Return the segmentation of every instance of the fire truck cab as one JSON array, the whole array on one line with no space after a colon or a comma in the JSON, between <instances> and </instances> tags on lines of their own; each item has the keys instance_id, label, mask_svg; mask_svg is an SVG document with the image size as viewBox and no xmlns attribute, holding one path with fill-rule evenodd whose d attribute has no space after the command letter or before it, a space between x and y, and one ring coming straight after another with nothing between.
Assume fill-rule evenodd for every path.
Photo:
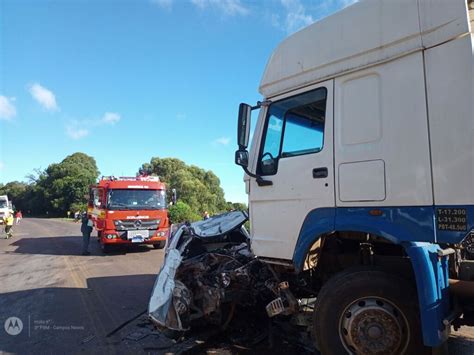
<instances>
[{"instance_id":1,"label":"fire truck cab","mask_svg":"<svg viewBox=\"0 0 474 355\"><path fill-rule=\"evenodd\" d=\"M118 177L110 176L101 178L97 184L90 187L90 194L88 206L88 214L98 232L98 236L101 248L105 253L109 251L111 247L119 245L150 244L159 249L163 248L169 233L169 221L167 207L165 184L160 181L158 177Z\"/></svg>"}]
</instances>

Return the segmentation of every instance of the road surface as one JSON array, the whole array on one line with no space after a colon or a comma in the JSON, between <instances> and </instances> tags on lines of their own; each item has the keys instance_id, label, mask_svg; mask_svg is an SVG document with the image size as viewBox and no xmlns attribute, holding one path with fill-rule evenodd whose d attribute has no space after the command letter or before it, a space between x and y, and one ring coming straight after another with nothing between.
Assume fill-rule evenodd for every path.
<instances>
[{"instance_id":1,"label":"road surface","mask_svg":"<svg viewBox=\"0 0 474 355\"><path fill-rule=\"evenodd\" d=\"M0 239L0 353L72 353L91 352L100 354L162 352L147 350L140 341L124 340L127 332L105 337L113 330L145 310L154 281L163 259L163 251L144 246L104 256L100 251L94 233L90 243L91 256L81 256L80 224L59 220L26 218L14 230L14 239ZM474 354L474 328L462 328L460 332L455 332L450 343L450 354ZM207 353L236 353L236 350L213 347ZM7 319L11 320L9 332L22 331L17 335L9 335L3 327ZM148 338L153 345L153 337ZM21 327L16 318L22 322Z\"/></svg>"},{"instance_id":2,"label":"road surface","mask_svg":"<svg viewBox=\"0 0 474 355\"><path fill-rule=\"evenodd\" d=\"M79 224L58 220L37 219L27 218L14 228L14 239L0 239L0 352L29 353L67 353L88 352L92 349L98 353L134 352L134 347L121 342L118 350L116 340L105 339L105 335L123 322L144 311L156 276L163 259L163 251L143 246L128 251L111 255L103 255L100 250L94 232L90 245L91 256L80 256L82 241ZM3 329L4 321L10 317L18 317L23 324L23 331L15 336L8 335Z\"/></svg>"}]
</instances>

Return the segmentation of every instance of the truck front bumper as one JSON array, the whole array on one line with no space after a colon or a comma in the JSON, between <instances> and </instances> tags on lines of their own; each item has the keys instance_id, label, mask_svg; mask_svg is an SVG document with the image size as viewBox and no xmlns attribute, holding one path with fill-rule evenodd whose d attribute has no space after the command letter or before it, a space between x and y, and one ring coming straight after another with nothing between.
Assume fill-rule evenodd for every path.
<instances>
[{"instance_id":1,"label":"truck front bumper","mask_svg":"<svg viewBox=\"0 0 474 355\"><path fill-rule=\"evenodd\" d=\"M127 232L111 230L105 230L101 232L101 243L106 244L122 245L143 244L158 244L163 241L166 241L169 235L169 228L161 228L158 230L148 230L148 237L144 236L142 241L138 241L134 240L128 238Z\"/></svg>"},{"instance_id":2,"label":"truck front bumper","mask_svg":"<svg viewBox=\"0 0 474 355\"><path fill-rule=\"evenodd\" d=\"M435 347L440 345L448 339L451 327L450 320L450 316L453 312L450 303L448 272L448 256L439 255L440 246L434 244L419 242L413 242L411 243L403 243L406 251L411 260L415 276L418 293L418 300L419 304L424 345L428 346Z\"/></svg>"}]
</instances>

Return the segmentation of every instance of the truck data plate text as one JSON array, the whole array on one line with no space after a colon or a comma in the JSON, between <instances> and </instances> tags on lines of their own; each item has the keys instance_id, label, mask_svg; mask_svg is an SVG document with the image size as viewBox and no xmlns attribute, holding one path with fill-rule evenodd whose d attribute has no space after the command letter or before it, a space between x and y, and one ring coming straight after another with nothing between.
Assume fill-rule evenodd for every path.
<instances>
[{"instance_id":1,"label":"truck data plate text","mask_svg":"<svg viewBox=\"0 0 474 355\"><path fill-rule=\"evenodd\" d=\"M464 208L437 208L437 226L438 230L451 231L467 231L467 210Z\"/></svg>"}]
</instances>

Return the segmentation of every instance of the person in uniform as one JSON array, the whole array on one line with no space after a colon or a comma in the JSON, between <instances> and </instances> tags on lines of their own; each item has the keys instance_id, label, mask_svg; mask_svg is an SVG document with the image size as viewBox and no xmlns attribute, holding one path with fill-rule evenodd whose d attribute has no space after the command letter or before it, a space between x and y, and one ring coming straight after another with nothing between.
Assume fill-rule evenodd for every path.
<instances>
[{"instance_id":1,"label":"person in uniform","mask_svg":"<svg viewBox=\"0 0 474 355\"><path fill-rule=\"evenodd\" d=\"M90 238L91 233L93 229L92 225L92 221L88 219L87 212L82 213L81 224L81 230L83 238L83 248L82 255L90 255L90 252L88 251Z\"/></svg>"},{"instance_id":2,"label":"person in uniform","mask_svg":"<svg viewBox=\"0 0 474 355\"><path fill-rule=\"evenodd\" d=\"M13 236L12 231L12 229L14 221L14 217L12 213L7 213L3 218L3 222L5 226L6 239L8 239L12 237Z\"/></svg>"}]
</instances>

